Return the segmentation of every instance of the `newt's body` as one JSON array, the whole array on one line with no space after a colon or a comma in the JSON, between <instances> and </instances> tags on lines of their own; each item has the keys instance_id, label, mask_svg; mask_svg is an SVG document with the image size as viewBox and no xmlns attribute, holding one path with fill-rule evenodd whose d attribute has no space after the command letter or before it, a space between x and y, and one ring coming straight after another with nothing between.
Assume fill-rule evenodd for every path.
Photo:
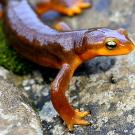
<instances>
[{"instance_id":1,"label":"newt's body","mask_svg":"<svg viewBox=\"0 0 135 135\"><path fill-rule=\"evenodd\" d=\"M37 16L33 11L27 1L28 0L9 0L6 5L6 9L4 15L4 19L8 35L11 40L14 47L20 54L29 59L41 65L60 69L59 73L51 85L51 99L54 107L57 111L61 117L66 123L69 129L71 130L75 124L86 125L90 123L82 119L82 118L90 113L86 112L80 112L79 110L75 110L71 107L66 98L65 93L67 89L69 82L72 77L74 72L78 66L84 62L84 61L89 60L97 56L110 56L127 54L133 50L134 46L130 39L129 39L128 35L126 31L122 29L114 30L103 28L98 28L90 29L75 31L69 31L69 27L64 29L68 32L59 32L49 27L41 22ZM54 2L58 3L58 0L54 0ZM43 12L44 7L41 11ZM83 3L82 0L79 1Z\"/></svg>"}]
</instances>

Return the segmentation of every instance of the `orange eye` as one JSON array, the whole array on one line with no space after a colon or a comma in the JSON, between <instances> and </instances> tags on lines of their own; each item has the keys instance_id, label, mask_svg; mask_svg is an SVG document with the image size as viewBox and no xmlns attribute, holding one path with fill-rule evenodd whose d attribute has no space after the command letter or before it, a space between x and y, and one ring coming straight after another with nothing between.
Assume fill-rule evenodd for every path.
<instances>
[{"instance_id":1,"label":"orange eye","mask_svg":"<svg viewBox=\"0 0 135 135\"><path fill-rule=\"evenodd\" d=\"M117 47L117 43L113 41L109 41L105 43L107 44L106 45L107 49L112 50L113 50Z\"/></svg>"}]
</instances>

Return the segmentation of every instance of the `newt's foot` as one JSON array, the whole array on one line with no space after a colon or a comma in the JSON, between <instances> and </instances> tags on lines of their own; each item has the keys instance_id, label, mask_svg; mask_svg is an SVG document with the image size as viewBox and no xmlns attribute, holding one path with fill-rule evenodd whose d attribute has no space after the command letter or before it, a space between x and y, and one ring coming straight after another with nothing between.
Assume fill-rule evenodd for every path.
<instances>
[{"instance_id":1,"label":"newt's foot","mask_svg":"<svg viewBox=\"0 0 135 135\"><path fill-rule=\"evenodd\" d=\"M91 3L89 2L87 1L89 0L71 0L71 2L60 3L60 2L56 4L56 3L51 2L49 3L42 3L37 5L37 7L36 11L40 14L44 13L46 11L51 9L66 15L71 16L75 15L76 14L80 14L82 11L82 9L91 7Z\"/></svg>"},{"instance_id":2,"label":"newt's foot","mask_svg":"<svg viewBox=\"0 0 135 135\"><path fill-rule=\"evenodd\" d=\"M69 131L73 131L74 124L75 125L91 125L91 123L86 120L85 120L82 118L90 114L90 113L85 111L83 112L78 111L80 110L75 110L75 112L74 116L69 118L70 119L65 120L66 123L69 130Z\"/></svg>"},{"instance_id":3,"label":"newt's foot","mask_svg":"<svg viewBox=\"0 0 135 135\"><path fill-rule=\"evenodd\" d=\"M76 14L80 14L82 11L82 9L91 7L91 4L87 2L84 1L86 0L77 0L72 4L69 5L71 6L64 7L60 6L62 7L58 7L58 10L56 6L55 10L69 16L72 16Z\"/></svg>"}]
</instances>

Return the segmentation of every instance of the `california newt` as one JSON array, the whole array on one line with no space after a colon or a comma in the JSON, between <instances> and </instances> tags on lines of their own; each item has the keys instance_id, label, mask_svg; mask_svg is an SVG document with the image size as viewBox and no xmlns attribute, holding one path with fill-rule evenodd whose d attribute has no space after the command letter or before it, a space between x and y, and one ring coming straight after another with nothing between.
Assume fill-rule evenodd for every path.
<instances>
[{"instance_id":1,"label":"california newt","mask_svg":"<svg viewBox=\"0 0 135 135\"><path fill-rule=\"evenodd\" d=\"M79 65L86 61L98 56L109 56L122 55L130 53L134 48L134 44L130 39L126 30L120 29L115 30L106 28L93 28L89 29L72 31L69 27L64 26L62 32L59 32L42 23L31 7L27 0L13 0L5 1L3 2L7 2L4 14L4 18L5 28L9 38L11 41L14 48L23 56L38 64L54 68L60 69L59 73L51 84L51 100L54 107L60 116L65 122L69 130L72 130L75 124L82 125L87 125L90 123L82 118L86 116L90 113L86 111L83 112L73 108L69 103L65 95L69 83L72 77L74 72ZM59 1L62 2L64 0L54 0L55 4ZM65 9L64 13L70 14ZM71 4L74 0L70 0ZM39 11L40 7L35 11ZM64 1L68 3L68 0ZM83 0L79 1L83 3ZM50 6L53 2L52 0ZM42 10L43 13L43 7Z\"/></svg>"}]
</instances>

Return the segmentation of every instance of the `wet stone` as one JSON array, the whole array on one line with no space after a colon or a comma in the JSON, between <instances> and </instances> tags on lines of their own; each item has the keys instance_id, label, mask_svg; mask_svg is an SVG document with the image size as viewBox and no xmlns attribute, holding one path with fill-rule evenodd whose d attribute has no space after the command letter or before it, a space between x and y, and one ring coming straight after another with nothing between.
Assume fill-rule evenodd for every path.
<instances>
[{"instance_id":1,"label":"wet stone","mask_svg":"<svg viewBox=\"0 0 135 135\"><path fill-rule=\"evenodd\" d=\"M41 126L40 120L37 114L28 103L28 97L26 97L26 94L21 91L23 90L18 89L10 83L0 78L0 124L0 135L18 135L16 134L23 135L41 135L43 134Z\"/></svg>"}]
</instances>

